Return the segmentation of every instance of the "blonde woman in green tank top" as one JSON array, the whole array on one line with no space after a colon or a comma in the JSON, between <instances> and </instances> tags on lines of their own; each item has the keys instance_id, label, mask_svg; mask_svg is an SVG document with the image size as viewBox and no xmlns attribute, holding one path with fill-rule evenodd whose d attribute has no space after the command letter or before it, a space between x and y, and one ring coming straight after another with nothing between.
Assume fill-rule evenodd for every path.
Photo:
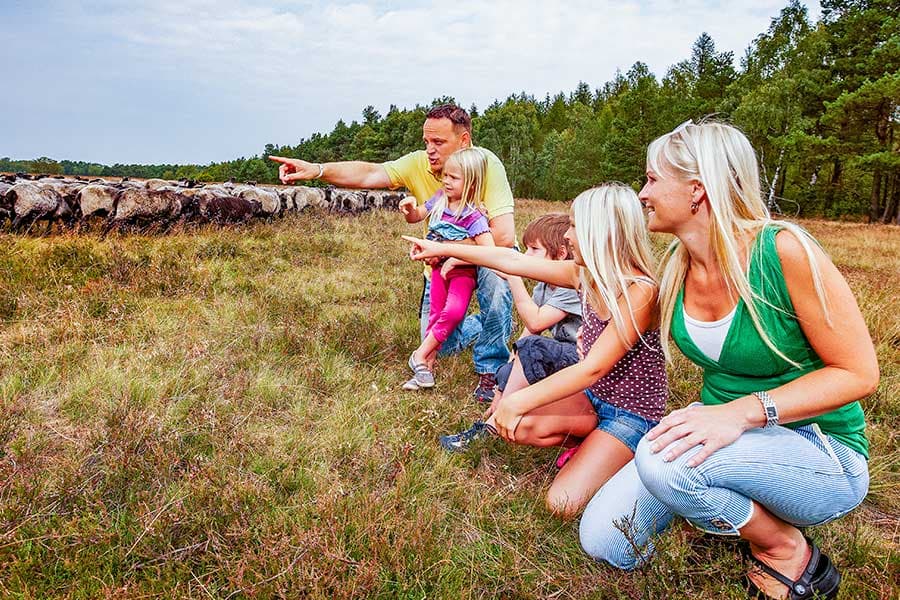
<instances>
[{"instance_id":1,"label":"blonde woman in green tank top","mask_svg":"<svg viewBox=\"0 0 900 600\"><path fill-rule=\"evenodd\" d=\"M667 414L639 443L633 465L624 467L590 502L581 521L581 544L591 555L626 569L638 566L652 555L653 537L679 515L708 533L738 536L748 541L756 565L749 575L751 591L770 598L836 598L841 576L833 564L798 528L835 520L861 503L868 489L868 450L863 413L858 401L875 391L880 377L873 344L851 289L825 253L807 233L792 223L772 220L761 197L756 156L746 137L737 128L718 122L688 123L654 141L648 150L647 181L639 196L648 213L648 229L676 236L664 258L660 287L661 329L664 344L670 336L682 352L703 369L702 402ZM633 529L627 537L611 525L622 516L632 519ZM722 325L711 341L702 328Z\"/></svg>"}]
</instances>

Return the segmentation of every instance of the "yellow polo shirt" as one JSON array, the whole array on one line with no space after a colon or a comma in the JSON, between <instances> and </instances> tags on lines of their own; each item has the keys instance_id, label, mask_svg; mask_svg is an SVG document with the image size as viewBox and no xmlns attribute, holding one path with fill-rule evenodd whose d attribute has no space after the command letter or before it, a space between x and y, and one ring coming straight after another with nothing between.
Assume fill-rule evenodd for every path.
<instances>
[{"instance_id":1,"label":"yellow polo shirt","mask_svg":"<svg viewBox=\"0 0 900 600\"><path fill-rule=\"evenodd\" d=\"M425 150L419 150L407 154L393 161L382 163L391 181L391 188L406 187L416 198L419 205L423 204L436 193L442 184L441 180L432 173ZM487 157L487 166L485 178L485 205L488 220L514 211L514 199L502 162L490 151L480 147Z\"/></svg>"}]
</instances>

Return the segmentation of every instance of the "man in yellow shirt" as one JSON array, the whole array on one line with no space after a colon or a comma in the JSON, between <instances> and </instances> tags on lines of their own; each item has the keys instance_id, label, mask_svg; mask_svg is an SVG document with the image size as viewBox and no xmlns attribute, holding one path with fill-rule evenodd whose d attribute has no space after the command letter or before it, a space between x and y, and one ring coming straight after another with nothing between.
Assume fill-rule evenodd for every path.
<instances>
[{"instance_id":1,"label":"man in yellow shirt","mask_svg":"<svg viewBox=\"0 0 900 600\"><path fill-rule=\"evenodd\" d=\"M424 204L441 186L441 176L444 163L456 150L472 146L471 119L465 110L452 104L433 107L427 114L423 129L424 150L414 151L395 160L384 163L353 161L314 163L301 160L270 156L272 160L280 163L280 177L283 184L319 178L339 187L358 188L391 188L406 187L416 197L418 204ZM507 342L512 332L512 300L508 283L488 269L479 267L476 293L481 313L466 318L444 344L441 355L457 352L474 341L473 353L476 373L480 376L474 395L478 400L490 402L493 397L496 370L509 360ZM511 247L515 245L514 201L502 162L491 152L483 148L488 160L485 182L486 190L485 200L489 225L496 245ZM425 329L429 312L430 282L426 276L420 308L421 332Z\"/></svg>"}]
</instances>

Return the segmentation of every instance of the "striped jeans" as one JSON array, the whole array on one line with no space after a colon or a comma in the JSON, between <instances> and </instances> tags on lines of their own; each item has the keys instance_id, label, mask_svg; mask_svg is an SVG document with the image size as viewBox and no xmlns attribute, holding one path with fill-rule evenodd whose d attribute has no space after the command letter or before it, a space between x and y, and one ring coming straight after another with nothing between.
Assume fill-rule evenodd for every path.
<instances>
[{"instance_id":1,"label":"striped jeans","mask_svg":"<svg viewBox=\"0 0 900 600\"><path fill-rule=\"evenodd\" d=\"M736 536L752 515L752 500L757 501L780 519L799 527L819 525L842 516L860 504L867 493L869 481L868 466L865 457L821 432L815 424L795 429L780 427L748 430L732 444L718 450L697 467L686 467L687 460L699 450L699 445L668 464L662 460L664 450L652 455L646 438L640 442L634 458L599 490L587 505L580 523L580 544L590 556L629 571L649 559L653 552L653 536L663 531L677 514L707 533Z\"/></svg>"}]
</instances>

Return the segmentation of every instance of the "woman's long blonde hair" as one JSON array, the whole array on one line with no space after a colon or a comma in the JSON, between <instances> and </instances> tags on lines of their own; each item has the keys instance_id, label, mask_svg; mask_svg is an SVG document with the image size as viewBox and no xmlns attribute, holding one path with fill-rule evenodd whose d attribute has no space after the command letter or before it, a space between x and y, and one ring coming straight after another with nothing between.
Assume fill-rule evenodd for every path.
<instances>
[{"instance_id":1,"label":"woman's long blonde hair","mask_svg":"<svg viewBox=\"0 0 900 600\"><path fill-rule=\"evenodd\" d=\"M635 308L631 303L626 289L634 282L656 285L653 256L640 202L634 191L623 183L611 182L586 190L577 196L572 205L577 241L584 265L580 270L581 287L587 301L594 310L602 314L608 310L619 337L626 343L626 318L619 306L619 297L624 298L629 312L628 317L635 330L640 331L634 316ZM644 275L634 275L635 269Z\"/></svg>"},{"instance_id":2,"label":"woman's long blonde hair","mask_svg":"<svg viewBox=\"0 0 900 600\"><path fill-rule=\"evenodd\" d=\"M697 124L687 123L656 139L648 148L647 165L652 172L673 176L686 181L698 181L703 184L710 211L709 245L713 250L730 294L736 294L742 299L756 329L763 341L775 354L796 367L800 366L775 347L760 320L756 304L762 298L751 289L746 270L750 260L750 248L755 235L765 226L774 223L791 232L801 244L811 267L814 285L826 318L830 324L825 291L813 251L812 238L800 227L790 222L773 220L761 196L758 164L755 153L747 138L740 130L726 123L707 121ZM667 359L671 358L668 343L675 303L689 267L689 255L683 244L676 239L664 253L660 285L661 335ZM742 261L742 250L746 250L746 260Z\"/></svg>"},{"instance_id":3,"label":"woman's long blonde hair","mask_svg":"<svg viewBox=\"0 0 900 600\"><path fill-rule=\"evenodd\" d=\"M485 187L484 183L487 166L487 156L483 151L477 148L470 147L458 150L449 157L444 165L454 163L460 167L463 177L463 192L461 200L454 216L459 217L467 209L483 210L484 206ZM440 220L441 216L448 205L447 195L442 193L436 201L430 213L432 222Z\"/></svg>"}]
</instances>

